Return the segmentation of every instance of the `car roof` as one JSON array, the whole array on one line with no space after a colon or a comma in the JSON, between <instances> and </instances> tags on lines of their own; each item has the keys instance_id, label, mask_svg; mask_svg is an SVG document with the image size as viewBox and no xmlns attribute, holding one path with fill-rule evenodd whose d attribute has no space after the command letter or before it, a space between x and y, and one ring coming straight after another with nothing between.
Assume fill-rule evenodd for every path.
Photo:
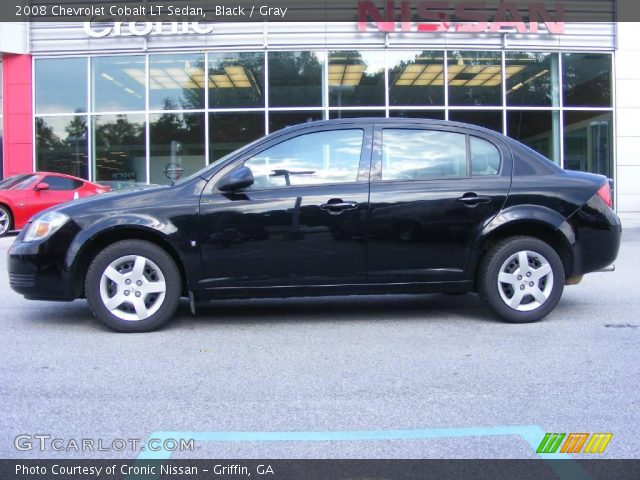
<instances>
[{"instance_id":1,"label":"car roof","mask_svg":"<svg viewBox=\"0 0 640 480\"><path fill-rule=\"evenodd\" d=\"M356 117L358 118L337 119L314 121L295 125L276 131L279 133L291 132L302 129L317 126L346 125L361 125L373 123L383 125L399 125L399 124L428 126L435 127L456 127L463 128L501 137L505 137L501 133L481 126L460 122L453 121L418 118L397 117L395 118L371 117Z\"/></svg>"}]
</instances>

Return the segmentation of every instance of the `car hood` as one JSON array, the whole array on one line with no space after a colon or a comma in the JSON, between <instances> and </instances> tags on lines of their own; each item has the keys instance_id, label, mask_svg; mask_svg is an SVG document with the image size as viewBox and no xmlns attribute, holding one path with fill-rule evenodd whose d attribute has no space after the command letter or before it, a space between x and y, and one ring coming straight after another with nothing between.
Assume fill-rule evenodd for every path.
<instances>
[{"instance_id":1,"label":"car hood","mask_svg":"<svg viewBox=\"0 0 640 480\"><path fill-rule=\"evenodd\" d=\"M119 191L108 192L81 198L52 207L38 214L41 215L47 212L56 211L63 213L72 217L81 216L86 212L107 212L111 211L115 212L132 209L139 205L155 201L162 196L165 191L173 187L167 186L160 186L150 187L146 186Z\"/></svg>"}]
</instances>

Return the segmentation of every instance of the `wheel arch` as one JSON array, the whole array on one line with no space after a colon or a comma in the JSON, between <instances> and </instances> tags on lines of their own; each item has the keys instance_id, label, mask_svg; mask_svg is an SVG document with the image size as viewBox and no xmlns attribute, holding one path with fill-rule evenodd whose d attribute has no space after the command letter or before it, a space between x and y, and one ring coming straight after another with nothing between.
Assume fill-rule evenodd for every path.
<instances>
[{"instance_id":1,"label":"wheel arch","mask_svg":"<svg viewBox=\"0 0 640 480\"><path fill-rule=\"evenodd\" d=\"M188 279L183 261L178 252L169 241L158 232L154 230L140 226L123 226L100 231L95 234L82 245L75 258L74 263L74 286L76 297L84 297L85 293L84 289L86 276L92 260L96 254L107 246L118 241L125 240L141 240L150 242L161 248L169 254L175 263L180 273L181 279L181 291L184 296L188 291Z\"/></svg>"},{"instance_id":2,"label":"wheel arch","mask_svg":"<svg viewBox=\"0 0 640 480\"><path fill-rule=\"evenodd\" d=\"M483 230L476 243L475 253L471 261L469 270L472 274L472 279L475 281L482 258L492 247L501 241L514 236L527 236L539 239L550 245L560 256L565 272L565 276L569 277L575 269L576 263L574 256L575 233L569 223L558 212L544 207L534 206L522 206L503 211L490 222Z\"/></svg>"}]
</instances>

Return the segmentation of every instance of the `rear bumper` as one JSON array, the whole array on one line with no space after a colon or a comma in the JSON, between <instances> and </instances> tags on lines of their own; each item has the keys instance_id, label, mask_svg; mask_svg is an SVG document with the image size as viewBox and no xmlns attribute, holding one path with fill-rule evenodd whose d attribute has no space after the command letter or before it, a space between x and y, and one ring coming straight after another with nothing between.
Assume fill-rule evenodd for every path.
<instances>
[{"instance_id":1,"label":"rear bumper","mask_svg":"<svg viewBox=\"0 0 640 480\"><path fill-rule=\"evenodd\" d=\"M56 301L70 301L75 299L74 281L65 265L67 239L71 231L63 232L65 228L55 233L53 237L43 242L22 242L23 233L19 234L8 252L7 265L9 276L9 285L13 290L29 299Z\"/></svg>"},{"instance_id":2,"label":"rear bumper","mask_svg":"<svg viewBox=\"0 0 640 480\"><path fill-rule=\"evenodd\" d=\"M572 274L579 275L606 269L615 262L620 248L622 229L621 222L617 215L610 209L596 196L589 201L568 219L574 230L576 237L576 241L573 247L574 251L574 264Z\"/></svg>"}]
</instances>

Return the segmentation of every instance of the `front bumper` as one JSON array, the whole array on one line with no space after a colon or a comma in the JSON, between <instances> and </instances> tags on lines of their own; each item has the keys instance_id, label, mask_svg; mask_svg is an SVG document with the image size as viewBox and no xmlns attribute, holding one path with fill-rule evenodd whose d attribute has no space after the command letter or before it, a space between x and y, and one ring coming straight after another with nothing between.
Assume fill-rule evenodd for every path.
<instances>
[{"instance_id":1,"label":"front bumper","mask_svg":"<svg viewBox=\"0 0 640 480\"><path fill-rule=\"evenodd\" d=\"M10 287L18 293L23 295L28 299L58 301L70 301L76 298L74 280L66 263L68 245L77 232L77 227L70 222L45 241L26 242L22 241L26 228L17 236L13 244L9 249L7 263Z\"/></svg>"}]
</instances>

